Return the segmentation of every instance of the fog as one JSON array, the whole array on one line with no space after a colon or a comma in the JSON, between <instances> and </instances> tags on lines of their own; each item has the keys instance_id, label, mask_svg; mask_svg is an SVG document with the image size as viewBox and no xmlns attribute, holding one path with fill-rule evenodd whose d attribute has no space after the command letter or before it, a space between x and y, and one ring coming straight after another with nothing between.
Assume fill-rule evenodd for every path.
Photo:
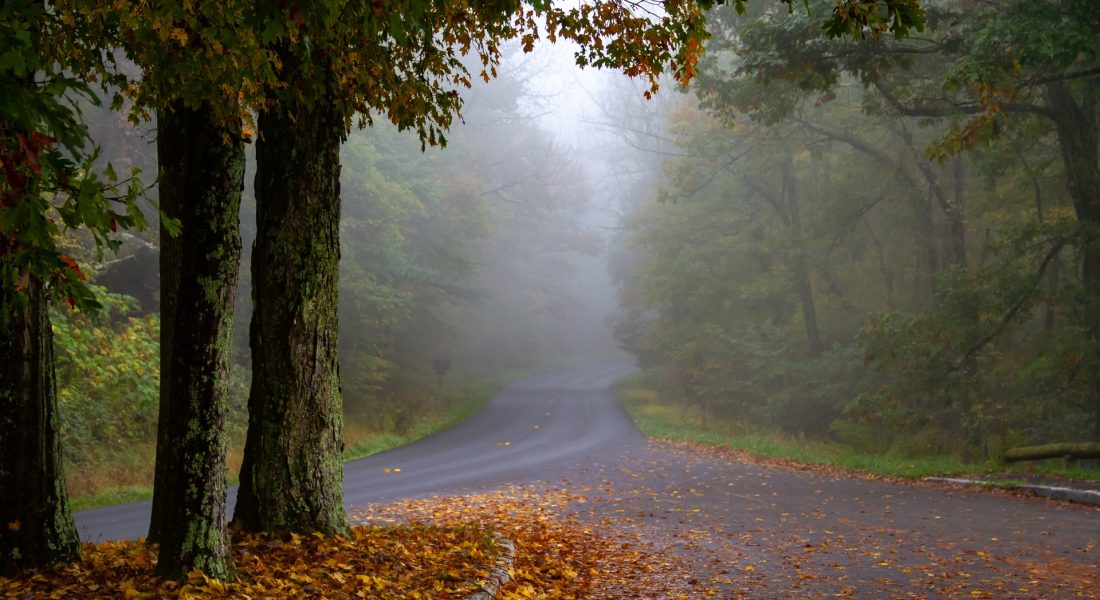
<instances>
[{"instance_id":1,"label":"fog","mask_svg":"<svg viewBox=\"0 0 1100 600\"><path fill-rule=\"evenodd\" d=\"M443 147L423 148L414 132L399 132L378 114L372 126L351 131L342 153L341 371L348 402L383 399L396 389L520 373L565 363L611 358L639 361L654 385L688 414L786 430L882 451L905 439L903 451L989 453L999 445L1082 434L1074 423L1097 422L1095 344L1079 219L1080 203L1063 160L1068 142L1046 116L1056 99L1082 107L1093 79L1071 80L1065 99L1036 84L1020 84L1018 100L1034 110L978 110L980 88L956 79L944 64L987 65L989 48L941 45L961 35L943 22L930 38L868 46L849 40L818 40L819 46L788 46L782 29L814 23L811 16L763 11L740 16L721 8L712 22L714 36L690 90L668 80L653 100L642 98L648 84L606 71L577 69L569 45L539 45L531 54L506 45L496 79L462 90L464 106ZM155 230L133 233L122 254L98 265L100 283L138 297L145 312L156 311ZM130 127L121 114L88 109L93 135L116 165L155 170L152 126ZM245 247L236 317L236 361L248 368L249 248L255 230L250 157L242 219ZM1068 66L1037 64L1028 67L1039 80ZM1084 110L1082 128L1096 123L1096 113ZM904 54L902 63L876 62Z\"/></svg>"},{"instance_id":2,"label":"fog","mask_svg":"<svg viewBox=\"0 0 1100 600\"><path fill-rule=\"evenodd\" d=\"M475 82L464 94L463 114L447 134L447 148L423 147L414 132L399 132L376 114L373 125L352 130L342 152L341 358L345 392L350 398L380 394L393 383L435 379L433 360L450 361L448 377L487 376L585 360L626 357L612 337L609 323L619 303L606 263L637 166L633 154L607 122L605 111L625 93L640 103L642 88L624 86L621 75L575 68L570 47L545 45L526 55L516 47L507 47L496 80ZM156 228L127 234L123 252L98 264L98 281L112 291L137 296L143 312L157 311ZM155 124L130 125L124 113L85 107L94 139L103 146L102 164L110 163L120 170L138 166L151 185L155 171ZM235 361L247 368L250 312L250 249L255 236L254 153L250 145L241 218L244 250L235 319Z\"/></svg>"}]
</instances>

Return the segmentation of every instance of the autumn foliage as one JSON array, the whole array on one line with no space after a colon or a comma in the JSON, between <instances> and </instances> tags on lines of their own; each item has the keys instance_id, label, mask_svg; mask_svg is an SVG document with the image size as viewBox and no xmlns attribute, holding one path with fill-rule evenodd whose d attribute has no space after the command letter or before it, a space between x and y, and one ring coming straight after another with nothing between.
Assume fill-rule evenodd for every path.
<instances>
[{"instance_id":1,"label":"autumn foliage","mask_svg":"<svg viewBox=\"0 0 1100 600\"><path fill-rule=\"evenodd\" d=\"M616 528L606 529L581 521L568 509L588 503L585 495L535 487L516 486L490 492L451 497L436 497L370 506L351 516L366 524L352 527L349 536L233 534L232 555L236 576L224 584L195 570L182 582L155 578L156 547L136 540L85 545L81 561L58 568L0 580L0 598L66 598L91 596L122 598L321 598L466 599L478 590L501 554L501 539L514 541L515 555L508 584L497 595L503 599L551 598L556 599L666 597L693 598L691 578L676 572L667 556L647 548L636 536Z\"/></svg>"},{"instance_id":2,"label":"autumn foliage","mask_svg":"<svg viewBox=\"0 0 1100 600\"><path fill-rule=\"evenodd\" d=\"M476 589L476 583L495 553L494 537L481 527L406 526L362 526L353 528L348 537L251 534L234 535L233 552L236 579L222 583L194 570L184 582L154 578L156 547L133 541L85 544L83 560L51 571L0 580L0 596L7 598L72 598L77 597L154 598L271 598L312 597L382 598L464 598Z\"/></svg>"}]
</instances>

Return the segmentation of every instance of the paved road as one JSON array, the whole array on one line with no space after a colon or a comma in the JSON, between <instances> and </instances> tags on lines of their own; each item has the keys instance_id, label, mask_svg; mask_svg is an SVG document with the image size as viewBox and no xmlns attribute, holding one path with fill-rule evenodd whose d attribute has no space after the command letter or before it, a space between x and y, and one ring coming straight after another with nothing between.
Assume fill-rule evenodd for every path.
<instances>
[{"instance_id":1,"label":"paved road","mask_svg":"<svg viewBox=\"0 0 1100 600\"><path fill-rule=\"evenodd\" d=\"M430 493L450 493L473 487L535 479L554 481L576 469L575 464L591 464L610 451L645 447L645 440L606 392L609 385L634 368L619 361L566 369L528 378L515 384L490 401L484 409L460 425L401 448L348 463L345 468L345 502L349 507ZM144 501L81 511L74 515L79 533L86 542L109 539L136 539L147 532L151 503ZM234 503L236 488L230 488L230 505Z\"/></svg>"},{"instance_id":2,"label":"paved road","mask_svg":"<svg viewBox=\"0 0 1100 600\"><path fill-rule=\"evenodd\" d=\"M631 367L611 363L561 370L528 379L510 387L464 424L405 447L347 464L344 496L349 507L403 498L490 488L506 482L582 490L590 500L575 507L576 514L604 528L638 535L673 557L672 570L729 598L1100 598L1100 511L1088 507L967 490L880 481L840 474L765 465L691 447L647 442L605 388ZM145 532L149 503L137 503L77 513L77 525L84 539L137 537Z\"/></svg>"}]
</instances>

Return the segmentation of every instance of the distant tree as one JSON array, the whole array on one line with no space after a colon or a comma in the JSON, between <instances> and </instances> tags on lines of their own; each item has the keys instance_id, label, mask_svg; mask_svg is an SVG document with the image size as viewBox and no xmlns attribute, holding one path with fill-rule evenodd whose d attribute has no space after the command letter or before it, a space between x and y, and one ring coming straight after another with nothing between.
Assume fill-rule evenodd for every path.
<instances>
[{"instance_id":1,"label":"distant tree","mask_svg":"<svg viewBox=\"0 0 1100 600\"><path fill-rule=\"evenodd\" d=\"M376 422L386 419L386 412L373 408L387 402L404 423L416 408L410 403L389 401L407 385L415 385L417 371L429 366L441 347L450 346L465 308L481 297L468 280L480 269L474 253L475 246L490 233L492 215L479 192L478 179L467 172L450 168L443 158L455 155L455 142L465 131L456 131L447 150L422 152L415 136L403 134L387 124L377 124L367 130L352 134L342 150L342 182L340 318L343 325L340 342L343 369L342 388L351 411L369 415Z\"/></svg>"},{"instance_id":2,"label":"distant tree","mask_svg":"<svg viewBox=\"0 0 1100 600\"><path fill-rule=\"evenodd\" d=\"M829 38L817 22L802 18L761 20L719 38L742 54L733 79L781 85L785 81L792 93L776 97L784 101L757 104L760 111L789 112L799 99L814 95L828 96L845 75L857 78L868 90L866 111L942 122L947 132L927 149L929 157L943 161L959 152L980 148L1013 131L1040 131L1054 140L1060 153L1063 178L1079 225L1074 243L1079 251L1080 308L1095 356L1100 356L1100 183L1100 44L1100 18L1089 0L1050 2L1012 0L995 4L928 2L930 32L926 38L859 45ZM957 263L966 257L964 216L953 189L939 196L950 223L951 241L947 249ZM1041 255L1067 242L1062 231L1031 247ZM978 333L960 349L968 358L991 341L985 333ZM1010 321L1027 312L1019 309L1034 296L1029 293L1018 297L1003 314ZM1094 378L1094 430L1100 434L1100 378ZM718 86L711 87L716 102L730 99ZM1056 263L1052 260L1037 260L1043 270Z\"/></svg>"}]
</instances>

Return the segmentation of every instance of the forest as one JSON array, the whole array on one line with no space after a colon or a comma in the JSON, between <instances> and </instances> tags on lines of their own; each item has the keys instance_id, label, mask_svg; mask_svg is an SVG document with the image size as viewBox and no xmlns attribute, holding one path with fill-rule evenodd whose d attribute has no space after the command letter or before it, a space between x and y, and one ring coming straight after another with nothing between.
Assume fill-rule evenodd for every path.
<instances>
[{"instance_id":1,"label":"forest","mask_svg":"<svg viewBox=\"0 0 1100 600\"><path fill-rule=\"evenodd\" d=\"M515 380L576 365L628 364L615 392L636 425L653 437L768 440L795 449L941 466L920 475L1006 470L1006 460L1055 458L1030 465L1046 473L1095 479L1100 438L1100 19L1089 0L733 0L466 3L449 1L145 3L13 0L0 10L0 576L101 559L77 530L73 510L151 499L142 557L132 559L141 594L184 593L176 586L201 585L210 596L263 593L246 557L269 540L333 540L334 565L375 541L345 499L345 462L416 441L471 418ZM646 597L589 590L600 556L617 557L629 544L586 547L567 571L541 562L505 570L523 585L501 597ZM395 530L384 535L445 537L468 556L501 549L495 536L464 524L444 531ZM448 570L424 597L461 597ZM543 544L524 525L510 539Z\"/></svg>"},{"instance_id":2,"label":"forest","mask_svg":"<svg viewBox=\"0 0 1100 600\"><path fill-rule=\"evenodd\" d=\"M1100 439L1100 394L1096 274L1097 138L1096 19L1084 3L1007 3L997 16L972 3L926 2L927 29L922 35L870 44L826 37L807 14L747 14L721 8L710 22L712 37L693 84L694 97L667 110L667 134L642 140L651 150L674 155L653 164L662 170L653 194L637 199L613 260L623 306L614 323L620 342L639 358L663 393L679 398L683 407L748 427L767 427L841 442L865 452L963 456L973 460L999 459L1009 447Z\"/></svg>"}]
</instances>

